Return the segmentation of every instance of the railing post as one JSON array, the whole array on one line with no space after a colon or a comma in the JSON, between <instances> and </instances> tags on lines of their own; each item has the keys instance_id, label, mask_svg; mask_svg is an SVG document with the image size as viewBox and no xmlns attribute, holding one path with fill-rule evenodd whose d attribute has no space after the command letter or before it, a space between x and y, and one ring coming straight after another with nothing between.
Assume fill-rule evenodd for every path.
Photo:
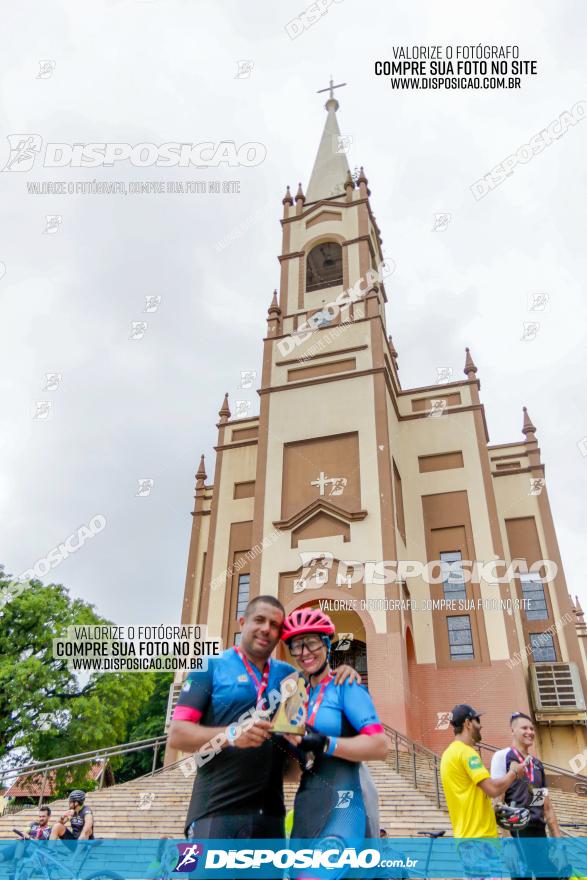
<instances>
[{"instance_id":1,"label":"railing post","mask_svg":"<svg viewBox=\"0 0 587 880\"><path fill-rule=\"evenodd\" d=\"M102 771L100 777L99 789L102 789L104 785L104 780L106 773L107 761L108 760L104 758Z\"/></svg>"},{"instance_id":2,"label":"railing post","mask_svg":"<svg viewBox=\"0 0 587 880\"><path fill-rule=\"evenodd\" d=\"M156 768L158 753L159 746L159 742L157 741L154 745L154 750L152 768L151 775L154 775Z\"/></svg>"},{"instance_id":3,"label":"railing post","mask_svg":"<svg viewBox=\"0 0 587 880\"><path fill-rule=\"evenodd\" d=\"M399 775L400 769L399 756L398 735L397 730L395 733L395 742L396 764L396 771Z\"/></svg>"},{"instance_id":4,"label":"railing post","mask_svg":"<svg viewBox=\"0 0 587 880\"><path fill-rule=\"evenodd\" d=\"M417 788L417 779L416 756L416 751L415 744L416 743L412 742L412 753L413 769L414 787Z\"/></svg>"},{"instance_id":5,"label":"railing post","mask_svg":"<svg viewBox=\"0 0 587 880\"><path fill-rule=\"evenodd\" d=\"M39 810L42 805L43 805L43 801L45 789L46 781L48 776L48 772L47 768L44 772L42 779L40 796L38 806Z\"/></svg>"},{"instance_id":6,"label":"railing post","mask_svg":"<svg viewBox=\"0 0 587 880\"><path fill-rule=\"evenodd\" d=\"M440 810L440 789L439 774L438 759L435 755L434 762L434 768L436 789L437 805Z\"/></svg>"}]
</instances>

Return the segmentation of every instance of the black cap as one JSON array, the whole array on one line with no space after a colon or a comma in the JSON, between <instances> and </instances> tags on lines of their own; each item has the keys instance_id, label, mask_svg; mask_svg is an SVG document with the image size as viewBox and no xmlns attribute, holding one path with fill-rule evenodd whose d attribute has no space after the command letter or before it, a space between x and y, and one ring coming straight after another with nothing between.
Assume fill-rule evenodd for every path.
<instances>
[{"instance_id":1,"label":"black cap","mask_svg":"<svg viewBox=\"0 0 587 880\"><path fill-rule=\"evenodd\" d=\"M451 713L451 724L454 726L459 726L463 724L465 720L480 717L483 713L476 711L474 708L467 704L459 704L454 707Z\"/></svg>"}]
</instances>

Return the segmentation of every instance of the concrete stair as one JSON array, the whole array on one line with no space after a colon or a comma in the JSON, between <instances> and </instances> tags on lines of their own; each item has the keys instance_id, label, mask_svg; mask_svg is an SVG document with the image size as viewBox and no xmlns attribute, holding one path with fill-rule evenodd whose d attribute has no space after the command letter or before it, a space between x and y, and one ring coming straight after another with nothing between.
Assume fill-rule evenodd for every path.
<instances>
[{"instance_id":1,"label":"concrete stair","mask_svg":"<svg viewBox=\"0 0 587 880\"><path fill-rule=\"evenodd\" d=\"M560 823L575 823L586 826L586 827L575 829L570 828L562 829L573 836L587 836L587 801L587 797L549 787L549 794Z\"/></svg>"},{"instance_id":2,"label":"concrete stair","mask_svg":"<svg viewBox=\"0 0 587 880\"><path fill-rule=\"evenodd\" d=\"M415 837L419 831L436 831L445 830L447 836L452 836L451 826L445 805L438 809L435 798L429 797L435 784L432 776L426 791L415 788L411 779L396 771L394 762L370 762L368 765L379 794L380 818L380 825L387 830L390 837Z\"/></svg>"},{"instance_id":3,"label":"concrete stair","mask_svg":"<svg viewBox=\"0 0 587 880\"><path fill-rule=\"evenodd\" d=\"M193 776L185 777L180 767L171 767L126 783L90 793L87 802L94 812L97 837L109 839L155 839L165 837L182 838L184 821L193 783ZM413 757L409 754L400 752L398 773L395 753L385 762L370 762L369 767L380 796L380 820L390 837L415 837L419 831L445 830L448 837L451 832L444 796L441 789L441 808L437 807L433 760L417 755L416 766L417 789L414 785ZM560 821L587 824L587 798L553 789L549 789ZM29 808L17 813L0 817L0 839L13 838L12 827L24 829L37 815L37 808ZM292 808L296 785L286 782L285 788L287 809ZM55 819L67 806L67 801L60 800L50 803Z\"/></svg>"},{"instance_id":4,"label":"concrete stair","mask_svg":"<svg viewBox=\"0 0 587 880\"><path fill-rule=\"evenodd\" d=\"M186 778L180 769L176 767L160 771L153 776L145 776L133 781L90 793L87 802L94 814L97 836L105 838L124 838L153 839L167 837L183 838L183 826L193 783L193 776ZM414 836L418 830L430 830L451 829L447 813L439 809L422 793L414 789L410 781L393 770L390 763L374 762L368 764L380 795L381 823L392 837ZM18 813L0 817L0 839L15 837L11 829L15 827L23 829L37 816L37 808L29 808ZM287 810L292 807L297 785L286 782L285 789ZM54 818L67 808L67 801L60 800L50 803ZM150 801L150 809L140 809L139 804Z\"/></svg>"},{"instance_id":5,"label":"concrete stair","mask_svg":"<svg viewBox=\"0 0 587 880\"><path fill-rule=\"evenodd\" d=\"M175 767L125 783L89 793L86 802L91 808L94 815L96 836L106 838L128 838L145 839L167 837L183 838L183 826L194 777L186 778L179 768ZM37 816L37 808L28 808L18 813L0 817L0 839L16 837L11 830L14 826L23 830L29 822ZM51 820L57 818L68 806L66 799L49 802L52 810ZM148 809L139 809L143 794L154 795Z\"/></svg>"}]
</instances>

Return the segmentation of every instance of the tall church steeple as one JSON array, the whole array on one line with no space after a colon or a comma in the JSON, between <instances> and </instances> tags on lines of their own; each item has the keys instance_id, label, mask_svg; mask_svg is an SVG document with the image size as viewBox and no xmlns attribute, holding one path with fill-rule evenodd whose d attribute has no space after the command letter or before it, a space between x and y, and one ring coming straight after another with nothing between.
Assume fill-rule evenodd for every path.
<instances>
[{"instance_id":1,"label":"tall church steeple","mask_svg":"<svg viewBox=\"0 0 587 880\"><path fill-rule=\"evenodd\" d=\"M293 339L302 334L309 320L311 332L322 327L379 316L385 329L385 305L387 298L380 270L384 263L379 230L370 205L370 190L362 167L356 186L350 171L336 116L339 105L333 91L346 83L335 85L331 77L329 87L320 91L330 92L325 105L327 115L309 184L306 189L300 182L294 199L288 186L283 202L281 270L279 298L282 320L279 335L275 329L270 334L278 341L279 353L283 357L295 347ZM336 351L335 339L341 340L347 335L341 327L342 335L328 339L328 345ZM320 345L327 345L327 340L323 338ZM379 280L376 286L373 282L375 276Z\"/></svg>"},{"instance_id":2,"label":"tall church steeple","mask_svg":"<svg viewBox=\"0 0 587 880\"><path fill-rule=\"evenodd\" d=\"M259 416L232 417L227 394L220 408L213 483L208 485L203 460L198 471L182 622L207 625L210 637L222 637L226 648L239 643L239 618L248 600L263 594L278 597L287 611L328 601L338 630L353 630L353 654L368 672L368 683L382 720L435 750L445 747L437 719L463 698L463 680L474 690L496 691L496 724L489 723L488 740L499 735L499 718L514 704L527 714L540 666L552 664L565 680L572 678L575 704L535 705L537 724L548 724L542 743L549 760L567 761L578 747L574 732L585 724L586 664L575 626L556 627L555 616L573 611L565 582L534 424L525 409L522 429L526 440L490 446L476 365L467 348L464 377L413 388L400 387L396 349L385 325L386 285L393 263L384 263L380 230L372 210L369 182L362 166L353 180L340 141L332 79L326 101L327 115L309 185L297 172L280 205L282 237L278 288L266 314ZM539 622L531 619L512 597L523 598L522 586L506 572L481 577L476 564L454 591L435 577L444 554L463 560L482 560L553 561L558 572L533 581L532 589L544 595ZM553 631L546 664L530 648L537 631ZM168 747L166 763L180 758ZM178 670L174 687L179 691L183 674ZM426 575L408 560L422 562ZM582 620L579 607L569 620Z\"/></svg>"},{"instance_id":3,"label":"tall church steeple","mask_svg":"<svg viewBox=\"0 0 587 880\"><path fill-rule=\"evenodd\" d=\"M339 86L334 86L332 76L328 90L331 94L325 104L327 116L306 195L307 202L312 202L327 198L344 192L344 184L350 170L347 162L346 153L342 150L341 135L336 115L339 105L338 101L333 97L333 90Z\"/></svg>"}]
</instances>

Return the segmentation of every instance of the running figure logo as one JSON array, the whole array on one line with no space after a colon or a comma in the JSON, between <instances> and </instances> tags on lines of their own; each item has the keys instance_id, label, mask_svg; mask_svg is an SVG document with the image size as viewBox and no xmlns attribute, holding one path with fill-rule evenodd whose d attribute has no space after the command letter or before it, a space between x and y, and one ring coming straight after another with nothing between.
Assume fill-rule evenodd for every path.
<instances>
[{"instance_id":1,"label":"running figure logo","mask_svg":"<svg viewBox=\"0 0 587 880\"><path fill-rule=\"evenodd\" d=\"M174 869L174 873L189 873L197 867L198 861L198 857L203 854L203 849L201 844L197 843L181 843L177 844L179 856L179 861Z\"/></svg>"},{"instance_id":2,"label":"running figure logo","mask_svg":"<svg viewBox=\"0 0 587 880\"><path fill-rule=\"evenodd\" d=\"M448 729L452 718L452 712L437 712L437 717L436 730L444 730Z\"/></svg>"},{"instance_id":3,"label":"running figure logo","mask_svg":"<svg viewBox=\"0 0 587 880\"><path fill-rule=\"evenodd\" d=\"M354 797L354 790L337 790L338 797L338 801L334 808L345 809L350 807L352 798Z\"/></svg>"},{"instance_id":4,"label":"running figure logo","mask_svg":"<svg viewBox=\"0 0 587 880\"><path fill-rule=\"evenodd\" d=\"M339 651L346 651L350 650L353 639L354 638L353 633L339 633L338 638L338 642L334 646L334 650Z\"/></svg>"},{"instance_id":5,"label":"running figure logo","mask_svg":"<svg viewBox=\"0 0 587 880\"><path fill-rule=\"evenodd\" d=\"M329 571L332 567L333 558L333 554L329 552L319 553L309 551L305 551L299 554L302 562L302 571L300 577L293 581L293 593L301 592L307 589L317 589L324 585L328 582L329 575Z\"/></svg>"},{"instance_id":6,"label":"running figure logo","mask_svg":"<svg viewBox=\"0 0 587 880\"><path fill-rule=\"evenodd\" d=\"M30 171L34 165L35 159L41 148L42 144L42 138L38 135L16 134L12 134L7 136L10 148L10 154L6 163L1 171Z\"/></svg>"}]
</instances>

